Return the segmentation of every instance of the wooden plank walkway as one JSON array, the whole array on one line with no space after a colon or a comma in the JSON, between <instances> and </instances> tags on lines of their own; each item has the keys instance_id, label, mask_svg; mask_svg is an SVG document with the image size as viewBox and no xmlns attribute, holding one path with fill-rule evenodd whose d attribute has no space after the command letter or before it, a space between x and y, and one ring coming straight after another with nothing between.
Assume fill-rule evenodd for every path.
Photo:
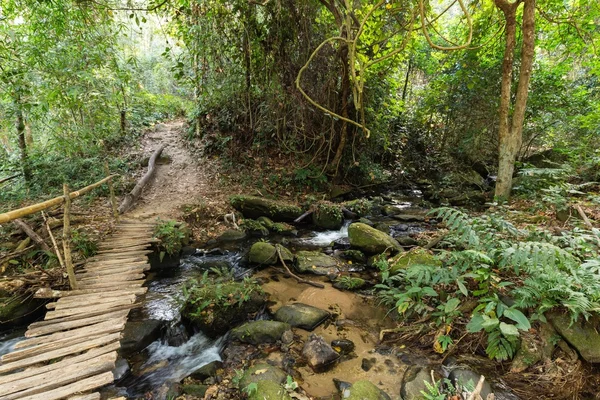
<instances>
[{"instance_id":1,"label":"wooden plank walkway","mask_svg":"<svg viewBox=\"0 0 600 400\"><path fill-rule=\"evenodd\" d=\"M124 219L117 226L114 234L101 244L97 255L89 259L76 275L79 289L70 291L52 291L52 296L59 299L46 305L47 311L44 321L32 323L25 334L26 339L16 344L14 351L0 358L0 400L56 400L61 399L84 400L100 399L100 395L96 390L114 381L113 372L122 335L129 311L140 304L136 303L137 296L144 294L148 288L141 287L145 281L144 272L150 268L147 256L151 252L150 245L157 240L152 238L155 224Z\"/></svg>"}]
</instances>

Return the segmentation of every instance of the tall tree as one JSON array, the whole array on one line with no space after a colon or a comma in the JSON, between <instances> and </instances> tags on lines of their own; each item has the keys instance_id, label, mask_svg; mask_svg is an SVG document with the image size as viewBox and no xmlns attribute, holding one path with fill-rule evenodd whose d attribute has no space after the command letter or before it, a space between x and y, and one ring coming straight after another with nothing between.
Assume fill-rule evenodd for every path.
<instances>
[{"instance_id":1,"label":"tall tree","mask_svg":"<svg viewBox=\"0 0 600 400\"><path fill-rule=\"evenodd\" d=\"M517 0L513 2L506 0L494 0L496 5L502 12L506 21L505 34L505 48L502 69L501 95L499 111L499 153L498 174L495 192L495 197L499 199L507 199L510 195L516 158L522 144L522 134L528 95L529 83L531 75L535 51L535 18L536 0ZM514 56L516 49L517 11L521 3L524 3L523 20L521 28L522 36L520 71L514 103L511 105L511 100Z\"/></svg>"}]
</instances>

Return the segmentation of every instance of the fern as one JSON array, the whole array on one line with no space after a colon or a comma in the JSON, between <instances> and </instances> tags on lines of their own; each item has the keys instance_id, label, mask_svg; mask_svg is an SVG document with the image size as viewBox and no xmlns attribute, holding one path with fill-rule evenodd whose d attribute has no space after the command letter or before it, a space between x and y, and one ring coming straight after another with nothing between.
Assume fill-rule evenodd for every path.
<instances>
[{"instance_id":1,"label":"fern","mask_svg":"<svg viewBox=\"0 0 600 400\"><path fill-rule=\"evenodd\" d=\"M467 214L457 209L446 207L442 207L432 210L429 214L441 219L452 232L458 237L460 242L466 246L471 247L476 247L480 244L481 240L476 230L471 225L471 219Z\"/></svg>"}]
</instances>

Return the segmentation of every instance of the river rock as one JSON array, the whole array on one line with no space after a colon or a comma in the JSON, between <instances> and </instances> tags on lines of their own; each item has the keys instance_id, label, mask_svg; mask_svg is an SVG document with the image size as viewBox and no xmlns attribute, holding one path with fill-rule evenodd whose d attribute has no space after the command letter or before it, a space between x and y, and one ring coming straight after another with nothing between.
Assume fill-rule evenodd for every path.
<instances>
[{"instance_id":1,"label":"river rock","mask_svg":"<svg viewBox=\"0 0 600 400\"><path fill-rule=\"evenodd\" d=\"M209 387L208 385L194 384L189 384L187 385L183 385L181 386L181 390L186 394L200 399L204 398L205 394Z\"/></svg>"},{"instance_id":2,"label":"river rock","mask_svg":"<svg viewBox=\"0 0 600 400\"><path fill-rule=\"evenodd\" d=\"M247 218L251 218L256 219L265 216L275 221L291 222L300 216L303 212L301 208L294 204L268 199L261 197L242 195L238 195L230 197L230 202L233 207L240 212Z\"/></svg>"},{"instance_id":3,"label":"river rock","mask_svg":"<svg viewBox=\"0 0 600 400\"><path fill-rule=\"evenodd\" d=\"M345 250L350 249L350 242L348 237L342 237L332 242L332 248L335 250Z\"/></svg>"},{"instance_id":4,"label":"river rock","mask_svg":"<svg viewBox=\"0 0 600 400\"><path fill-rule=\"evenodd\" d=\"M341 228L343 224L343 214L340 206L329 203L319 203L312 214L312 218L313 224L317 227L325 229L333 230L337 230Z\"/></svg>"},{"instance_id":5,"label":"river rock","mask_svg":"<svg viewBox=\"0 0 600 400\"><path fill-rule=\"evenodd\" d=\"M377 359L373 357L374 358L366 359L368 358L363 358L361 362L361 368L366 372L367 372L372 369L372 368L376 363Z\"/></svg>"},{"instance_id":6,"label":"river rock","mask_svg":"<svg viewBox=\"0 0 600 400\"><path fill-rule=\"evenodd\" d=\"M339 253L340 257L341 257L347 260L358 263L365 264L367 260L367 257L361 251L357 250L346 250Z\"/></svg>"},{"instance_id":7,"label":"river rock","mask_svg":"<svg viewBox=\"0 0 600 400\"><path fill-rule=\"evenodd\" d=\"M355 347L355 343L350 340L346 339L336 339L331 342L331 347L339 353L344 354L348 354L354 351Z\"/></svg>"},{"instance_id":8,"label":"river rock","mask_svg":"<svg viewBox=\"0 0 600 400\"><path fill-rule=\"evenodd\" d=\"M418 245L418 241L413 238L409 236L399 236L401 237L396 237L396 239L401 245L405 247L416 246Z\"/></svg>"},{"instance_id":9,"label":"river rock","mask_svg":"<svg viewBox=\"0 0 600 400\"><path fill-rule=\"evenodd\" d=\"M372 227L386 234L389 234L390 232L390 226L387 224L383 222L380 222L376 224Z\"/></svg>"},{"instance_id":10,"label":"river rock","mask_svg":"<svg viewBox=\"0 0 600 400\"><path fill-rule=\"evenodd\" d=\"M263 225L263 226L269 230L273 230L273 229L275 222L269 218L264 216L262 216L256 220Z\"/></svg>"},{"instance_id":11,"label":"river rock","mask_svg":"<svg viewBox=\"0 0 600 400\"><path fill-rule=\"evenodd\" d=\"M243 240L247 238L247 236L246 232L239 230L235 230L231 229L224 232L217 238L217 242L230 242Z\"/></svg>"},{"instance_id":12,"label":"river rock","mask_svg":"<svg viewBox=\"0 0 600 400\"><path fill-rule=\"evenodd\" d=\"M464 389L468 389L469 393L477 385L480 378L480 374L474 372L468 369L462 368L452 369L448 377L456 388L458 384ZM493 393L491 386L486 379L482 387L480 394L483 399L487 399L488 395Z\"/></svg>"},{"instance_id":13,"label":"river rock","mask_svg":"<svg viewBox=\"0 0 600 400\"><path fill-rule=\"evenodd\" d=\"M46 309L42 306L48 301L29 297L24 300L21 296L14 295L16 296L0 297L0 331L21 325L27 324L28 322L33 321L44 313Z\"/></svg>"},{"instance_id":14,"label":"river rock","mask_svg":"<svg viewBox=\"0 0 600 400\"><path fill-rule=\"evenodd\" d=\"M369 200L365 199L357 199L349 201L343 203L343 206L348 210L355 214L359 217L363 217L367 215L371 215L373 211L373 202Z\"/></svg>"},{"instance_id":15,"label":"river rock","mask_svg":"<svg viewBox=\"0 0 600 400\"><path fill-rule=\"evenodd\" d=\"M342 398L345 400L390 400L390 396L375 385L371 382L366 380L356 381L350 388L345 389L342 393Z\"/></svg>"},{"instance_id":16,"label":"river rock","mask_svg":"<svg viewBox=\"0 0 600 400\"><path fill-rule=\"evenodd\" d=\"M363 217L359 219L358 222L360 222L372 227L373 225L374 227L374 223L370 220L366 218Z\"/></svg>"},{"instance_id":17,"label":"river rock","mask_svg":"<svg viewBox=\"0 0 600 400\"><path fill-rule=\"evenodd\" d=\"M333 286L338 289L352 291L361 290L367 286L368 282L363 279L358 277L343 276L335 279Z\"/></svg>"},{"instance_id":18,"label":"river rock","mask_svg":"<svg viewBox=\"0 0 600 400\"><path fill-rule=\"evenodd\" d=\"M314 330L318 326L330 317L330 312L308 305L301 303L295 303L293 304L284 306L278 309L274 316L277 321L288 323L293 327L296 327L310 331Z\"/></svg>"},{"instance_id":19,"label":"river rock","mask_svg":"<svg viewBox=\"0 0 600 400\"><path fill-rule=\"evenodd\" d=\"M368 253L381 253L390 250L394 252L402 251L400 244L390 236L374 228L362 223L354 223L349 226L349 238L351 246Z\"/></svg>"},{"instance_id":20,"label":"river rock","mask_svg":"<svg viewBox=\"0 0 600 400\"><path fill-rule=\"evenodd\" d=\"M387 216L393 216L398 214L402 211L399 208L392 205L387 205L382 207L382 213Z\"/></svg>"},{"instance_id":21,"label":"river rock","mask_svg":"<svg viewBox=\"0 0 600 400\"><path fill-rule=\"evenodd\" d=\"M426 382L432 385L430 369L429 368L415 365L411 365L405 372L402 379L400 394L403 400L419 400L423 398L421 391L427 392Z\"/></svg>"},{"instance_id":22,"label":"river rock","mask_svg":"<svg viewBox=\"0 0 600 400\"><path fill-rule=\"evenodd\" d=\"M287 377L287 373L281 369L264 362L260 362L247 369L240 380L240 387L243 388L247 387L250 383L257 383L261 381L270 381L279 385L285 382Z\"/></svg>"},{"instance_id":23,"label":"river rock","mask_svg":"<svg viewBox=\"0 0 600 400\"><path fill-rule=\"evenodd\" d=\"M434 257L435 256L425 249L421 248L415 248L407 252L396 255L389 262L389 269L391 274L395 274L399 271L407 268L413 265L424 265L442 267L442 262Z\"/></svg>"},{"instance_id":24,"label":"river rock","mask_svg":"<svg viewBox=\"0 0 600 400\"><path fill-rule=\"evenodd\" d=\"M298 230L293 226L287 223L280 222L278 223L274 223L273 226L272 231L281 235L286 236L297 236L298 234Z\"/></svg>"},{"instance_id":25,"label":"river rock","mask_svg":"<svg viewBox=\"0 0 600 400\"><path fill-rule=\"evenodd\" d=\"M249 262L253 264L266 265L274 265L278 263L279 259L275 245L265 242L258 242L253 244L250 250L249 255ZM282 246L280 246L280 250L282 257L284 261L289 262L293 261L294 257L293 255L289 250Z\"/></svg>"},{"instance_id":26,"label":"river rock","mask_svg":"<svg viewBox=\"0 0 600 400\"><path fill-rule=\"evenodd\" d=\"M310 367L317 373L326 371L333 366L340 356L325 340L324 338L318 335L311 334L303 347L302 354L306 359Z\"/></svg>"},{"instance_id":27,"label":"river rock","mask_svg":"<svg viewBox=\"0 0 600 400\"><path fill-rule=\"evenodd\" d=\"M216 360L204 365L192 372L189 376L197 380L202 381L208 378L217 376L217 371L223 368L223 361Z\"/></svg>"},{"instance_id":28,"label":"river rock","mask_svg":"<svg viewBox=\"0 0 600 400\"><path fill-rule=\"evenodd\" d=\"M162 329L164 326L164 321L149 319L151 320L137 321L128 321L125 326L120 350L121 355L125 357L142 350L161 337Z\"/></svg>"},{"instance_id":29,"label":"river rock","mask_svg":"<svg viewBox=\"0 0 600 400\"><path fill-rule=\"evenodd\" d=\"M338 261L332 257L316 251L298 251L296 254L295 268L298 273L312 273L318 275L326 275L337 272Z\"/></svg>"},{"instance_id":30,"label":"river rock","mask_svg":"<svg viewBox=\"0 0 600 400\"><path fill-rule=\"evenodd\" d=\"M399 215L394 215L393 218L398 221L405 222L421 222L425 221L425 216L421 215L411 214L397 214Z\"/></svg>"},{"instance_id":31,"label":"river rock","mask_svg":"<svg viewBox=\"0 0 600 400\"><path fill-rule=\"evenodd\" d=\"M263 380L257 382L256 390L253 390L248 396L248 400L291 400L289 393L284 389L282 385L272 381L268 380Z\"/></svg>"},{"instance_id":32,"label":"river rock","mask_svg":"<svg viewBox=\"0 0 600 400\"><path fill-rule=\"evenodd\" d=\"M230 336L231 340L237 340L241 342L248 343L255 345L266 343L274 343L281 339L283 333L292 328L289 324L281 322L261 320L259 321L254 321L246 323L241 326L236 328L231 331Z\"/></svg>"},{"instance_id":33,"label":"river rock","mask_svg":"<svg viewBox=\"0 0 600 400\"><path fill-rule=\"evenodd\" d=\"M583 359L591 363L596 363L600 362L600 316L594 315L586 321L582 316L576 321L572 323L569 314L555 311L546 313L546 318L560 335L572 346L577 350Z\"/></svg>"}]
</instances>

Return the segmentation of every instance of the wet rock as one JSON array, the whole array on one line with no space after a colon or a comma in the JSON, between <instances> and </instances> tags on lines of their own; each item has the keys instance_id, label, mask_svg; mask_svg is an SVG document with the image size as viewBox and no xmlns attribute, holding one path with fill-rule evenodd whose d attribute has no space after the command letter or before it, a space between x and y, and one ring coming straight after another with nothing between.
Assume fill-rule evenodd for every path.
<instances>
[{"instance_id":1,"label":"wet rock","mask_svg":"<svg viewBox=\"0 0 600 400\"><path fill-rule=\"evenodd\" d=\"M338 261L332 257L316 251L298 251L296 254L295 268L298 273L312 273L318 275L327 275L336 272L337 270Z\"/></svg>"},{"instance_id":2,"label":"wet rock","mask_svg":"<svg viewBox=\"0 0 600 400\"><path fill-rule=\"evenodd\" d=\"M392 205L387 205L382 207L382 213L387 216L394 216L400 213L401 211L399 208Z\"/></svg>"},{"instance_id":3,"label":"wet rock","mask_svg":"<svg viewBox=\"0 0 600 400\"><path fill-rule=\"evenodd\" d=\"M336 278L333 286L338 289L351 291L364 289L368 284L364 279L357 277L344 276Z\"/></svg>"},{"instance_id":4,"label":"wet rock","mask_svg":"<svg viewBox=\"0 0 600 400\"><path fill-rule=\"evenodd\" d=\"M351 383L337 379L338 378L333 378L333 381L334 385L340 394L344 392L345 390L349 389L352 385Z\"/></svg>"},{"instance_id":5,"label":"wet rock","mask_svg":"<svg viewBox=\"0 0 600 400\"><path fill-rule=\"evenodd\" d=\"M162 330L164 326L164 321L158 320L146 320L144 321L128 321L125 326L123 336L121 343L120 354L125 357L142 350L161 337Z\"/></svg>"},{"instance_id":6,"label":"wet rock","mask_svg":"<svg viewBox=\"0 0 600 400\"><path fill-rule=\"evenodd\" d=\"M272 381L266 380L261 381L257 382L256 390L252 391L248 396L248 400L291 400L291 398L287 391L283 387L283 386Z\"/></svg>"},{"instance_id":7,"label":"wet rock","mask_svg":"<svg viewBox=\"0 0 600 400\"><path fill-rule=\"evenodd\" d=\"M231 205L237 210L241 212L247 218L258 218L262 216L266 216L274 221L278 221L291 222L300 216L303 212L301 208L294 204L287 203L254 196L238 195L230 198Z\"/></svg>"},{"instance_id":8,"label":"wet rock","mask_svg":"<svg viewBox=\"0 0 600 400\"><path fill-rule=\"evenodd\" d=\"M240 387L243 388L247 387L250 383L257 383L261 381L270 381L279 385L285 382L287 377L287 373L281 369L264 362L261 362L247 369L240 380Z\"/></svg>"},{"instance_id":9,"label":"wet rock","mask_svg":"<svg viewBox=\"0 0 600 400\"><path fill-rule=\"evenodd\" d=\"M370 220L366 218L363 217L358 220L358 222L363 223L369 226L374 226L374 223Z\"/></svg>"},{"instance_id":10,"label":"wet rock","mask_svg":"<svg viewBox=\"0 0 600 400\"><path fill-rule=\"evenodd\" d=\"M344 237L336 240L332 242L332 248L335 250L345 250L350 249L350 242L348 237Z\"/></svg>"},{"instance_id":11,"label":"wet rock","mask_svg":"<svg viewBox=\"0 0 600 400\"><path fill-rule=\"evenodd\" d=\"M249 262L253 264L266 265L273 265L278 264L279 260L277 252L275 245L265 242L258 242L253 244L250 250L249 255ZM280 250L282 257L286 262L290 262L294 259L293 255L289 250L282 246L280 246Z\"/></svg>"},{"instance_id":12,"label":"wet rock","mask_svg":"<svg viewBox=\"0 0 600 400\"><path fill-rule=\"evenodd\" d=\"M208 378L217 376L217 371L223 368L223 362L216 360L202 366L190 374L189 376L197 380L202 381Z\"/></svg>"},{"instance_id":13,"label":"wet rock","mask_svg":"<svg viewBox=\"0 0 600 400\"><path fill-rule=\"evenodd\" d=\"M311 334L303 347L302 354L307 360L309 366L316 372L324 372L333 366L340 356L324 339L323 337L313 334Z\"/></svg>"},{"instance_id":14,"label":"wet rock","mask_svg":"<svg viewBox=\"0 0 600 400\"><path fill-rule=\"evenodd\" d=\"M336 339L331 342L331 345L333 349L342 354L348 354L354 351L355 347L355 343L350 340L346 339Z\"/></svg>"},{"instance_id":15,"label":"wet rock","mask_svg":"<svg viewBox=\"0 0 600 400\"><path fill-rule=\"evenodd\" d=\"M376 358L371 358L369 359L363 358L361 362L361 368L366 372L367 372L372 369L372 368L376 363Z\"/></svg>"},{"instance_id":16,"label":"wet rock","mask_svg":"<svg viewBox=\"0 0 600 400\"><path fill-rule=\"evenodd\" d=\"M24 300L21 296L9 296L7 297L0 297L0 330L3 330L25 324L34 320L45 313L45 309L43 306L48 301L40 299L36 299L29 297Z\"/></svg>"},{"instance_id":17,"label":"wet rock","mask_svg":"<svg viewBox=\"0 0 600 400\"><path fill-rule=\"evenodd\" d=\"M284 332L281 337L281 340L283 344L288 345L292 343L294 339L294 335L292 330L288 330Z\"/></svg>"},{"instance_id":18,"label":"wet rock","mask_svg":"<svg viewBox=\"0 0 600 400\"><path fill-rule=\"evenodd\" d=\"M470 391L475 388L480 378L480 374L474 372L468 369L458 368L459 369L454 369L450 372L448 377L456 388L459 384L461 388L466 389ZM491 386L486 379L483 384L482 391L481 389L480 395L483 399L487 399L488 395L493 393Z\"/></svg>"},{"instance_id":19,"label":"wet rock","mask_svg":"<svg viewBox=\"0 0 600 400\"><path fill-rule=\"evenodd\" d=\"M559 312L547 312L546 317L555 329L569 344L575 348L584 360L592 363L596 363L600 362L600 316L594 315L587 321L581 317L576 321L571 324L571 319L568 314Z\"/></svg>"},{"instance_id":20,"label":"wet rock","mask_svg":"<svg viewBox=\"0 0 600 400\"><path fill-rule=\"evenodd\" d=\"M180 264L180 254L171 255L167 254L163 254L163 257L160 256L161 253L157 251L153 252L148 255L148 260L151 267L151 271L159 271L170 270L179 268Z\"/></svg>"},{"instance_id":21,"label":"wet rock","mask_svg":"<svg viewBox=\"0 0 600 400\"><path fill-rule=\"evenodd\" d=\"M182 385L181 388L182 392L188 395L196 397L201 399L204 398L205 394L209 387L208 385L189 384L187 385Z\"/></svg>"},{"instance_id":22,"label":"wet rock","mask_svg":"<svg viewBox=\"0 0 600 400\"><path fill-rule=\"evenodd\" d=\"M425 217L423 215L405 214L400 214L392 216L394 219L403 222L421 222L425 221Z\"/></svg>"},{"instance_id":23,"label":"wet rock","mask_svg":"<svg viewBox=\"0 0 600 400\"><path fill-rule=\"evenodd\" d=\"M405 372L402 379L400 395L403 400L419 400L423 398L421 391L427 392L427 388L425 382L432 384L431 377L430 368L421 366L411 365Z\"/></svg>"},{"instance_id":24,"label":"wet rock","mask_svg":"<svg viewBox=\"0 0 600 400\"><path fill-rule=\"evenodd\" d=\"M400 244L394 239L388 235L364 224L360 223L354 223L349 226L349 236L350 244L358 249L368 253L381 253L387 250L394 252L402 251Z\"/></svg>"},{"instance_id":25,"label":"wet rock","mask_svg":"<svg viewBox=\"0 0 600 400\"><path fill-rule=\"evenodd\" d=\"M314 330L318 326L330 317L330 312L308 305L301 303L295 303L293 304L284 306L278 309L274 316L277 321L288 323L293 327L296 327L310 331Z\"/></svg>"},{"instance_id":26,"label":"wet rock","mask_svg":"<svg viewBox=\"0 0 600 400\"><path fill-rule=\"evenodd\" d=\"M274 343L281 339L283 333L286 331L292 329L290 325L284 322L260 320L262 321L254 321L246 323L239 327L232 330L230 334L230 339L242 342L256 345L266 343Z\"/></svg>"},{"instance_id":27,"label":"wet rock","mask_svg":"<svg viewBox=\"0 0 600 400\"><path fill-rule=\"evenodd\" d=\"M347 260L351 260L353 262L365 264L367 259L366 256L361 251L357 250L347 250L340 252L339 256Z\"/></svg>"},{"instance_id":28,"label":"wet rock","mask_svg":"<svg viewBox=\"0 0 600 400\"><path fill-rule=\"evenodd\" d=\"M394 274L401 270L403 270L413 265L424 265L442 267L442 262L434 257L435 256L425 249L421 248L415 248L407 252L396 255L389 262L389 269L391 274Z\"/></svg>"},{"instance_id":29,"label":"wet rock","mask_svg":"<svg viewBox=\"0 0 600 400\"><path fill-rule=\"evenodd\" d=\"M121 357L117 359L113 373L115 381L117 381L124 377L130 370L130 367L128 361L124 358Z\"/></svg>"},{"instance_id":30,"label":"wet rock","mask_svg":"<svg viewBox=\"0 0 600 400\"><path fill-rule=\"evenodd\" d=\"M390 226L387 224L383 222L381 222L376 224L372 227L386 234L389 234L390 232Z\"/></svg>"},{"instance_id":31,"label":"wet rock","mask_svg":"<svg viewBox=\"0 0 600 400\"><path fill-rule=\"evenodd\" d=\"M365 380L361 380L354 383L350 388L346 389L342 392L342 398L346 400L390 400L390 396L380 389L374 384L369 381Z\"/></svg>"},{"instance_id":32,"label":"wet rock","mask_svg":"<svg viewBox=\"0 0 600 400\"><path fill-rule=\"evenodd\" d=\"M239 230L233 230L231 229L224 232L217 238L217 242L228 242L239 241L243 240L247 238L247 236L246 232Z\"/></svg>"},{"instance_id":33,"label":"wet rock","mask_svg":"<svg viewBox=\"0 0 600 400\"><path fill-rule=\"evenodd\" d=\"M343 224L343 214L340 206L332 203L318 203L312 215L312 220L314 225L320 228L332 230L337 230L341 228Z\"/></svg>"},{"instance_id":34,"label":"wet rock","mask_svg":"<svg viewBox=\"0 0 600 400\"><path fill-rule=\"evenodd\" d=\"M410 225L404 224L393 225L393 229L397 231L404 232L408 231Z\"/></svg>"}]
</instances>

